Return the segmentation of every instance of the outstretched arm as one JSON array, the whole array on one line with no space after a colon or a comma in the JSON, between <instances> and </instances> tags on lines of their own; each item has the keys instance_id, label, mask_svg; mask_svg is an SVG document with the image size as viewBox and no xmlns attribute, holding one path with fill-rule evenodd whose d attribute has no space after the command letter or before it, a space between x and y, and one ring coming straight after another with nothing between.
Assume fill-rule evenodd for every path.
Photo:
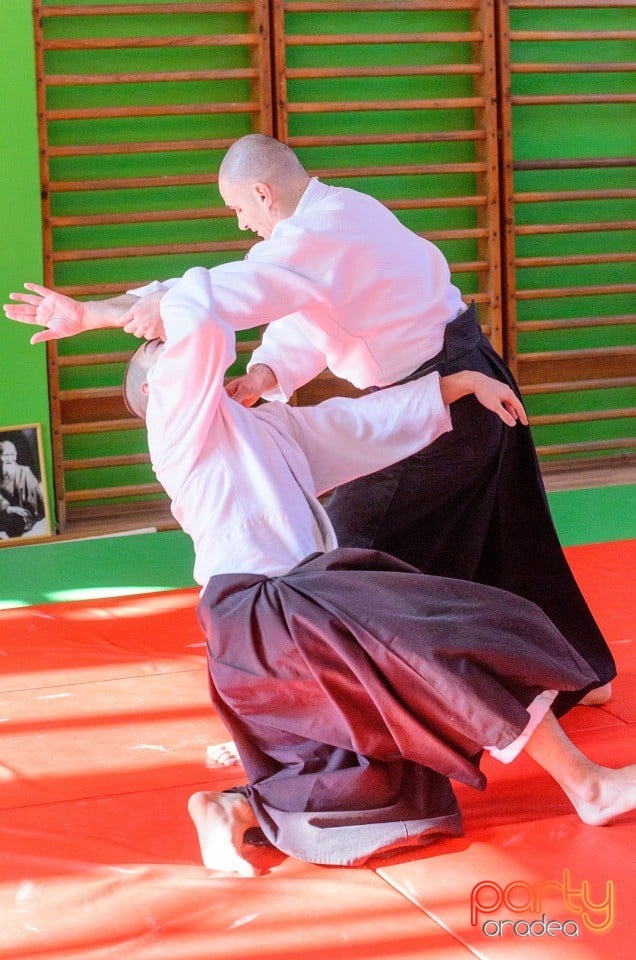
<instances>
[{"instance_id":1,"label":"outstretched arm","mask_svg":"<svg viewBox=\"0 0 636 960\"><path fill-rule=\"evenodd\" d=\"M30 293L11 293L10 298L18 303L4 304L4 312L9 319L44 327L30 339L33 344L74 335L88 330L110 327L119 327L138 336L164 337L158 308L164 290L140 298L133 294L126 294L106 300L81 302L38 284L26 283L25 287Z\"/></svg>"},{"instance_id":2,"label":"outstretched arm","mask_svg":"<svg viewBox=\"0 0 636 960\"><path fill-rule=\"evenodd\" d=\"M442 378L435 372L416 380L371 393L356 399L334 397L313 407L285 407L278 410L278 416L284 410L297 427L296 437L304 451L319 494L357 477L373 472L423 449L452 428L452 403L471 393L506 424L527 423L527 417L519 400L508 385L473 371L463 371ZM261 408L262 415L267 416L267 408Z\"/></svg>"}]
</instances>

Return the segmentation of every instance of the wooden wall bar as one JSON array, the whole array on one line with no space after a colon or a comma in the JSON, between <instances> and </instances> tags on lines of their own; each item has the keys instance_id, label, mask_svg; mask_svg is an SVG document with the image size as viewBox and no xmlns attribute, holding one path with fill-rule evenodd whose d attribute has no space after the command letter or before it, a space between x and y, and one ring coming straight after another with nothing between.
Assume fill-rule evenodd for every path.
<instances>
[{"instance_id":1,"label":"wooden wall bar","mask_svg":"<svg viewBox=\"0 0 636 960\"><path fill-rule=\"evenodd\" d=\"M476 300L484 330L518 372L546 470L625 463L634 455L630 427L634 412L634 154L633 91L628 79L636 64L633 0L288 0L200 0L93 3L33 1L40 134L45 283L73 296L88 298L114 295L150 280L244 256L251 243L222 204L216 188L217 167L228 145L243 134L257 129L290 143L313 175L374 194L412 229L441 246L466 301ZM115 330L50 346L48 350L57 510L63 524L87 515L120 518L144 505L166 510L149 466L144 435L120 399L121 374L131 348L129 337ZM356 393L325 373L296 396L296 402L313 402L333 393ZM242 337L235 373L241 371L261 332L254 330Z\"/></svg>"},{"instance_id":2,"label":"wooden wall bar","mask_svg":"<svg viewBox=\"0 0 636 960\"><path fill-rule=\"evenodd\" d=\"M618 465L634 457L635 376L634 313L635 273L634 138L636 93L627 76L636 66L636 29L628 14L634 3L511 0L500 5L499 30L500 121L502 130L502 202L504 218L506 346L530 409L535 436L546 470L593 465L601 454Z\"/></svg>"},{"instance_id":3,"label":"wooden wall bar","mask_svg":"<svg viewBox=\"0 0 636 960\"><path fill-rule=\"evenodd\" d=\"M88 299L117 294L152 279L182 274L189 266L241 257L250 244L236 229L233 216L222 206L215 184L220 157L235 138L254 129L273 134L269 6L267 1L89 4L52 4L36 0L33 6L38 79L45 283L70 295ZM130 338L118 331L107 332L49 346L49 371L54 438L57 510L61 523L78 518L86 507L101 509L105 515L133 511L150 497L164 499L149 467L144 430L129 415L121 398L121 375L131 350ZM255 342L249 335L240 349L250 353Z\"/></svg>"},{"instance_id":4,"label":"wooden wall bar","mask_svg":"<svg viewBox=\"0 0 636 960\"><path fill-rule=\"evenodd\" d=\"M499 265L500 266L494 3L469 0L414 2L322 2L273 0L275 69L278 86L276 123L277 135L296 149L310 171L332 183L356 186L377 196L413 229L444 247L466 301L478 302L483 325L498 349L502 349Z\"/></svg>"}]
</instances>

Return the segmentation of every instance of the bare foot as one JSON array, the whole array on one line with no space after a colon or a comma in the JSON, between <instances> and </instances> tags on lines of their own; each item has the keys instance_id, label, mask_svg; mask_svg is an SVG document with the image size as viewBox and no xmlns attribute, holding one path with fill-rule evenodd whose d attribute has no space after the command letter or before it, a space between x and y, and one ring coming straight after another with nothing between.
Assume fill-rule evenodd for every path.
<instances>
[{"instance_id":1,"label":"bare foot","mask_svg":"<svg viewBox=\"0 0 636 960\"><path fill-rule=\"evenodd\" d=\"M206 753L206 762L209 767L220 766L240 765L241 763L239 755L236 746L232 740L224 743L208 746Z\"/></svg>"},{"instance_id":2,"label":"bare foot","mask_svg":"<svg viewBox=\"0 0 636 960\"><path fill-rule=\"evenodd\" d=\"M584 823L595 826L603 826L620 816L636 808L636 764L617 769L608 768L592 765L593 771L585 784L581 784L580 788L566 791L579 816Z\"/></svg>"},{"instance_id":3,"label":"bare foot","mask_svg":"<svg viewBox=\"0 0 636 960\"><path fill-rule=\"evenodd\" d=\"M243 855L243 838L247 828L259 826L249 803L240 793L227 793L197 792L190 797L188 804L188 811L196 827L203 863L209 869L225 874L236 873L243 877L251 877L259 875L261 871Z\"/></svg>"},{"instance_id":4,"label":"bare foot","mask_svg":"<svg viewBox=\"0 0 636 960\"><path fill-rule=\"evenodd\" d=\"M579 703L579 705L596 706L606 704L611 698L612 690L611 683L607 683L604 685L596 688L590 691Z\"/></svg>"}]
</instances>

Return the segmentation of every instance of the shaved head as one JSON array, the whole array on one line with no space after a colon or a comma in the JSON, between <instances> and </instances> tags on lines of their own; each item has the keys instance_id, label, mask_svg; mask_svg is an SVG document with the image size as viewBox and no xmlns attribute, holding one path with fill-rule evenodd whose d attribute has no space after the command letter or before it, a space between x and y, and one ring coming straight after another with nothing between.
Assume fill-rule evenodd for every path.
<instances>
[{"instance_id":1,"label":"shaved head","mask_svg":"<svg viewBox=\"0 0 636 960\"><path fill-rule=\"evenodd\" d=\"M156 362L164 347L163 342L157 338L143 343L136 350L131 357L124 372L123 389L124 402L131 413L140 419L145 421L148 401L148 391L147 378L148 372Z\"/></svg>"},{"instance_id":2,"label":"shaved head","mask_svg":"<svg viewBox=\"0 0 636 960\"><path fill-rule=\"evenodd\" d=\"M269 238L278 222L293 215L310 179L308 174L293 151L281 142L263 134L249 134L239 139L230 147L221 164L219 172L219 190L227 206L235 212L240 230L252 230L264 239Z\"/></svg>"},{"instance_id":3,"label":"shaved head","mask_svg":"<svg viewBox=\"0 0 636 960\"><path fill-rule=\"evenodd\" d=\"M229 182L238 183L261 181L269 183L282 183L300 178L307 179L307 174L296 155L286 144L263 134L249 134L236 141L228 150L220 166L219 177Z\"/></svg>"}]
</instances>

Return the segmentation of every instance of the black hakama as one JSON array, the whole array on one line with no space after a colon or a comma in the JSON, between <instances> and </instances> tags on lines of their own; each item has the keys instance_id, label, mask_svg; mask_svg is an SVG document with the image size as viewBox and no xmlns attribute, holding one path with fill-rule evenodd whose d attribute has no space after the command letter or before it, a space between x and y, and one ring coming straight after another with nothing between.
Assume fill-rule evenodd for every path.
<instances>
[{"instance_id":1,"label":"black hakama","mask_svg":"<svg viewBox=\"0 0 636 960\"><path fill-rule=\"evenodd\" d=\"M306 861L327 864L359 864L375 853L422 843L433 834L460 835L461 818L449 777L483 790L486 781L477 764L484 746L502 748L515 741L530 720L526 708L543 689L581 691L598 679L535 604L500 590L462 581L426 576L393 558L374 551L343 549L310 558L284 576L272 578L248 574L212 576L198 606L199 619L207 637L213 701L236 743L249 781L244 791L268 840L281 851Z\"/></svg>"},{"instance_id":2,"label":"black hakama","mask_svg":"<svg viewBox=\"0 0 636 960\"><path fill-rule=\"evenodd\" d=\"M425 573L468 580L499 587L536 602L598 675L600 685L612 680L616 674L614 660L566 562L551 516L529 427L518 425L512 430L470 395L452 405L453 430L416 454L396 464L342 486L335 491L326 507L340 546L376 549L396 556ZM476 370L507 383L520 394L511 373L481 331L473 303L464 314L447 326L443 351L405 380L436 370L443 376L465 369ZM573 705L573 698L565 693L554 706L558 715Z\"/></svg>"}]
</instances>

